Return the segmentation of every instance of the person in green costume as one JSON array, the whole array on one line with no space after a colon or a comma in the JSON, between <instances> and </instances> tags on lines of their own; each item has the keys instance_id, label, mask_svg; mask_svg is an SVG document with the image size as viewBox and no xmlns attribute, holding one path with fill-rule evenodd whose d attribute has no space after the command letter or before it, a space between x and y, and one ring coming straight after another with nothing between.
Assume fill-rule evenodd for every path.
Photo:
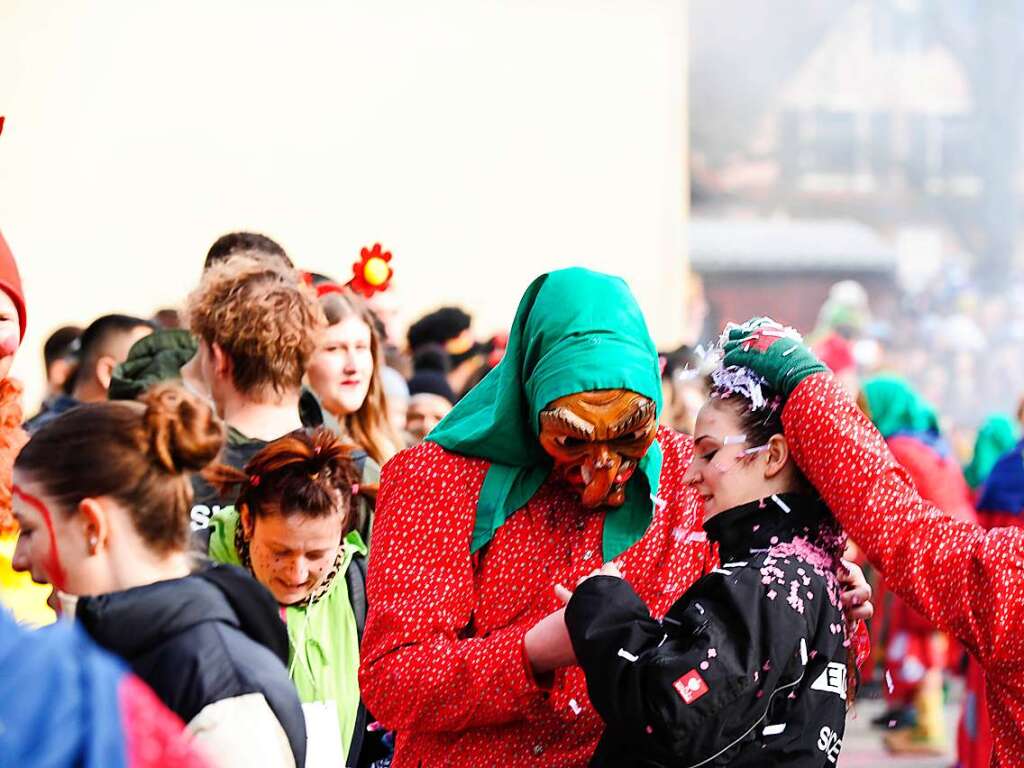
<instances>
[{"instance_id":1,"label":"person in green costume","mask_svg":"<svg viewBox=\"0 0 1024 768\"><path fill-rule=\"evenodd\" d=\"M1015 447L1019 439L1019 428L1016 422L1005 414L996 413L988 416L983 423L976 437L972 459L964 471L965 478L972 490L978 490L985 482L998 460Z\"/></svg>"},{"instance_id":2,"label":"person in green costume","mask_svg":"<svg viewBox=\"0 0 1024 768\"><path fill-rule=\"evenodd\" d=\"M555 585L571 585L612 560L657 618L716 562L700 528L702 498L682 477L693 455L693 439L657 425L662 400L658 356L638 304L623 279L576 267L539 276L525 292L512 326L505 357L420 444L398 454L383 468L367 591L369 610L362 651L361 686L366 703L384 726L398 732L393 768L446 765L528 767L587 765L604 727L589 701L583 672L576 664ZM866 603L866 586L850 598Z\"/></svg>"},{"instance_id":3,"label":"person in green costume","mask_svg":"<svg viewBox=\"0 0 1024 768\"><path fill-rule=\"evenodd\" d=\"M289 674L298 691L306 717L308 738L307 766L333 765L364 766L385 754L379 738L367 737L367 713L361 703L358 683L359 643L365 619L365 561L367 549L355 525L354 501L359 475L351 450L334 432L322 427L312 431L299 430L267 444L240 470L223 464L207 472L207 479L224 493L240 488L235 505L219 511L202 533L210 559L244 567L276 597L287 625L289 640Z\"/></svg>"}]
</instances>

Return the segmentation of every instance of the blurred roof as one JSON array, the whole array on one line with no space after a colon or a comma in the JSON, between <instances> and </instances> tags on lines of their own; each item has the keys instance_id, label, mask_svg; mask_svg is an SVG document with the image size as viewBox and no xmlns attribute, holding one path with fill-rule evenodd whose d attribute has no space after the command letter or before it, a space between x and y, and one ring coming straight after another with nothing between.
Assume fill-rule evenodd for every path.
<instances>
[{"instance_id":1,"label":"blurred roof","mask_svg":"<svg viewBox=\"0 0 1024 768\"><path fill-rule=\"evenodd\" d=\"M688 226L689 253L692 269L701 274L732 272L795 271L822 272L839 270L849 273L887 273L896 271L897 251L882 240L874 230L858 222L850 220L728 219L692 217Z\"/></svg>"}]
</instances>

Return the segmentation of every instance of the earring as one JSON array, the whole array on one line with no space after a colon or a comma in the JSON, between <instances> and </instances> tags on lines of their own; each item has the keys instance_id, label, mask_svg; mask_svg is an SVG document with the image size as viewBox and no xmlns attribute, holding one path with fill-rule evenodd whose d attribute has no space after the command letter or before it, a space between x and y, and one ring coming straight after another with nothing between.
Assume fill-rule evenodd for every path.
<instances>
[{"instance_id":1,"label":"earring","mask_svg":"<svg viewBox=\"0 0 1024 768\"><path fill-rule=\"evenodd\" d=\"M91 555L95 555L97 551L98 547L98 540L95 536L91 536L88 541L90 552Z\"/></svg>"}]
</instances>

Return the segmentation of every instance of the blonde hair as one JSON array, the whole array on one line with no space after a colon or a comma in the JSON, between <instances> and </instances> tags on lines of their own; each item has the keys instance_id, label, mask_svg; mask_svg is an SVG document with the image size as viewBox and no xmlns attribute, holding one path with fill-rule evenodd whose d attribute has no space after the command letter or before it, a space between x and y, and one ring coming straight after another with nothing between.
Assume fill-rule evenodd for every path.
<instances>
[{"instance_id":1,"label":"blonde hair","mask_svg":"<svg viewBox=\"0 0 1024 768\"><path fill-rule=\"evenodd\" d=\"M244 253L212 265L204 274L199 287L188 296L186 312L191 332L210 345L217 344L232 360L234 385L244 394L255 394L271 389L280 394L299 389L306 369L316 347L316 334L324 325L324 316L313 291L300 280L297 272L279 263Z\"/></svg>"},{"instance_id":2,"label":"blonde hair","mask_svg":"<svg viewBox=\"0 0 1024 768\"><path fill-rule=\"evenodd\" d=\"M326 293L320 300L329 327L338 324L350 317L356 317L367 325L370 331L373 368L367 395L359 409L351 414L335 414L343 424L352 439L376 462L382 466L403 447L403 440L389 421L387 398L381 378L380 367L383 363L383 350L372 313L364 301L350 291Z\"/></svg>"}]
</instances>

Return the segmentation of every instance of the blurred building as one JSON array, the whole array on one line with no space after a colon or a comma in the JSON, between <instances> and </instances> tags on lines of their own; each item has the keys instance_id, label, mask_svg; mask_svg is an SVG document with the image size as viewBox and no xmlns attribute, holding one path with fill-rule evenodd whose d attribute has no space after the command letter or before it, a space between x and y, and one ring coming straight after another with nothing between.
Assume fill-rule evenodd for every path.
<instances>
[{"instance_id":1,"label":"blurred building","mask_svg":"<svg viewBox=\"0 0 1024 768\"><path fill-rule=\"evenodd\" d=\"M856 279L868 291L873 309L889 308L899 299L895 278L897 252L867 226L850 220L725 219L693 216L689 228L689 249L692 269L701 277L708 309L708 336L727 322L741 322L754 315L768 315L805 333L813 329L820 308L834 282Z\"/></svg>"}]
</instances>

